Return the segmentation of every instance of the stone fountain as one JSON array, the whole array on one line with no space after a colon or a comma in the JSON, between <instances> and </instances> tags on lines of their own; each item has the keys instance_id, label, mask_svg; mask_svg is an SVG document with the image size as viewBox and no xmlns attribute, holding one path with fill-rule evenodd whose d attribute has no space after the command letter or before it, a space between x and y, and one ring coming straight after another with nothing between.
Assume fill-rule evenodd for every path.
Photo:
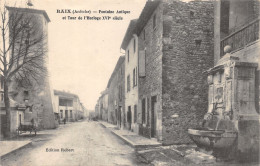
<instances>
[{"instance_id":1,"label":"stone fountain","mask_svg":"<svg viewBox=\"0 0 260 166\"><path fill-rule=\"evenodd\" d=\"M257 63L241 62L238 57L231 56L230 51L230 46L225 46L225 56L222 57L214 67L207 71L208 75L209 94L208 97L208 111L205 115L202 123L201 124L201 128L193 129L189 129L188 132L191 138L197 145L200 148L212 151L217 158L234 159L241 161L254 160L259 160L259 114L256 110L256 104L258 104L256 94L259 91L256 91L256 75L255 73L258 65Z\"/></svg>"}]
</instances>

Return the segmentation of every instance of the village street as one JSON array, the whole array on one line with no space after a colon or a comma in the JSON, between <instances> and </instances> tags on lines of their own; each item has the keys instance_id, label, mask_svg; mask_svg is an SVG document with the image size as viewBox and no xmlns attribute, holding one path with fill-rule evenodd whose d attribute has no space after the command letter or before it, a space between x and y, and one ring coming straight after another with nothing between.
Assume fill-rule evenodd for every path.
<instances>
[{"instance_id":1,"label":"village street","mask_svg":"<svg viewBox=\"0 0 260 166\"><path fill-rule=\"evenodd\" d=\"M136 163L136 157L134 151L134 149L130 147L107 130L99 125L97 122L81 121L83 122L70 123L65 125L61 125L58 129L54 130L50 130L40 131L36 137L32 136L23 136L22 140L23 139L32 139L32 145L11 154L2 159L1 165L8 166L12 166L17 165L21 166L34 165L57 165L55 166L63 165L67 165L71 166L76 165L87 165L91 166L96 165L140 165L140 163ZM58 149L60 152L46 152L46 148L51 149ZM68 148L72 152L61 152L61 148Z\"/></svg>"}]
</instances>

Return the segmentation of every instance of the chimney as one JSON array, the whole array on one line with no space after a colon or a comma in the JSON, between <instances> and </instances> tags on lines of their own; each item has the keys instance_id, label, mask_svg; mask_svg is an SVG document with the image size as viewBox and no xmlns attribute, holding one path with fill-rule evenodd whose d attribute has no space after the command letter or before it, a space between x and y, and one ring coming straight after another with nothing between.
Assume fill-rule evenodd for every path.
<instances>
[{"instance_id":1,"label":"chimney","mask_svg":"<svg viewBox=\"0 0 260 166\"><path fill-rule=\"evenodd\" d=\"M27 5L29 7L33 6L32 0L28 0Z\"/></svg>"}]
</instances>

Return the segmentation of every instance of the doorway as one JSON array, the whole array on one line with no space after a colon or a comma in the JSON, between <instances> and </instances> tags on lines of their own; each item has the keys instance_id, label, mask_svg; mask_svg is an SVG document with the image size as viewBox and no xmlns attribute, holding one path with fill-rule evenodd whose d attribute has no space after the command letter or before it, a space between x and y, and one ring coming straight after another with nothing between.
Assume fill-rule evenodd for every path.
<instances>
[{"instance_id":1,"label":"doorway","mask_svg":"<svg viewBox=\"0 0 260 166\"><path fill-rule=\"evenodd\" d=\"M19 125L23 124L22 123L22 117L21 116L23 115L19 114Z\"/></svg>"},{"instance_id":2,"label":"doorway","mask_svg":"<svg viewBox=\"0 0 260 166\"><path fill-rule=\"evenodd\" d=\"M65 110L65 118L67 122L68 120L68 110Z\"/></svg>"},{"instance_id":3,"label":"doorway","mask_svg":"<svg viewBox=\"0 0 260 166\"><path fill-rule=\"evenodd\" d=\"M156 108L157 99L156 96L153 96L151 99L151 137L156 137L156 125L157 127L156 122L157 122L156 119L156 111L157 113Z\"/></svg>"},{"instance_id":4,"label":"doorway","mask_svg":"<svg viewBox=\"0 0 260 166\"><path fill-rule=\"evenodd\" d=\"M72 121L73 117L72 110L70 110L70 118Z\"/></svg>"},{"instance_id":5,"label":"doorway","mask_svg":"<svg viewBox=\"0 0 260 166\"><path fill-rule=\"evenodd\" d=\"M120 105L118 113L118 118L119 128L121 128L121 115L122 109L121 111L122 107Z\"/></svg>"},{"instance_id":6,"label":"doorway","mask_svg":"<svg viewBox=\"0 0 260 166\"><path fill-rule=\"evenodd\" d=\"M131 115L132 117L131 112L131 106L128 106L127 119L128 125L129 123L128 129L131 130L131 125L132 119Z\"/></svg>"}]
</instances>

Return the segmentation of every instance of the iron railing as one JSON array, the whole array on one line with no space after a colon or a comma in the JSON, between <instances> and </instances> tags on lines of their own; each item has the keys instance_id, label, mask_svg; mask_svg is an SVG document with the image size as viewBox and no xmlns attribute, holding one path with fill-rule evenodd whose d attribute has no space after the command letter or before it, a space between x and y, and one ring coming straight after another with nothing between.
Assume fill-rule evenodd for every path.
<instances>
[{"instance_id":1,"label":"iron railing","mask_svg":"<svg viewBox=\"0 0 260 166\"><path fill-rule=\"evenodd\" d=\"M247 24L248 25L243 26L236 31L230 34L222 40L221 41L220 46L220 50L221 58L224 54L224 47L228 45L231 46L231 51L233 51L241 49L247 45L259 39L259 18L258 18Z\"/></svg>"}]
</instances>

